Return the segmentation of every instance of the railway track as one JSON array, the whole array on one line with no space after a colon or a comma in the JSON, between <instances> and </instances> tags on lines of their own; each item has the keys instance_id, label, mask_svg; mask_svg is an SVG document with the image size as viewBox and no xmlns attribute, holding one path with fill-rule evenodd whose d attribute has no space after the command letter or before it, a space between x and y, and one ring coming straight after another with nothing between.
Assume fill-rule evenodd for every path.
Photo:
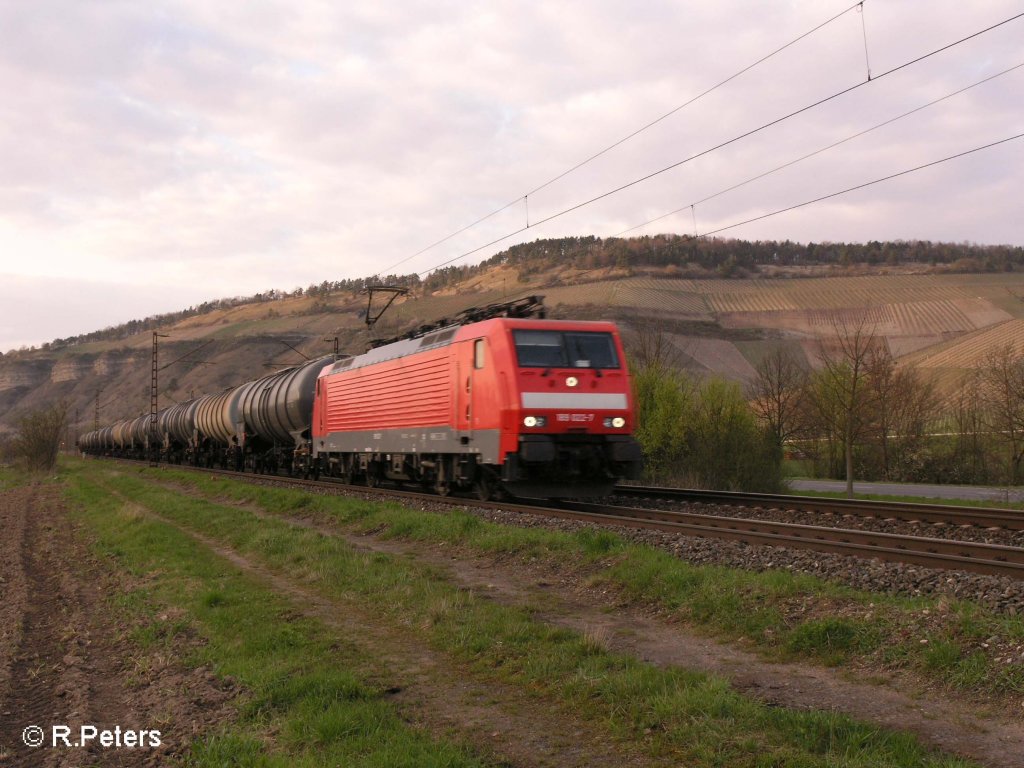
<instances>
[{"instance_id":1,"label":"railway track","mask_svg":"<svg viewBox=\"0 0 1024 768\"><path fill-rule=\"evenodd\" d=\"M1024 579L1024 548L940 538L847 529L831 526L817 526L708 514L575 502L562 502L567 509L585 516L580 518L632 527L640 527L698 537L737 540L752 544L787 547L913 564L947 570L961 570L990 575Z\"/></svg>"},{"instance_id":2,"label":"railway track","mask_svg":"<svg viewBox=\"0 0 1024 768\"><path fill-rule=\"evenodd\" d=\"M484 502L468 498L439 496L398 489L352 486L329 480L316 481L212 469L216 474L249 480L266 481L321 490L331 488L377 496L422 501L451 506L468 506L669 533L695 537L739 541L751 544L793 548L916 565L945 570L955 570L1024 580L1024 548L945 538L849 529L833 525L809 525L704 513L693 511L667 510L565 500L540 504ZM616 496L664 499L768 508L795 508L832 514L866 516L886 519L992 527L1024 528L1020 514L1005 510L973 509L935 505L900 504L760 494L740 494L629 486L616 488Z\"/></svg>"},{"instance_id":3,"label":"railway track","mask_svg":"<svg viewBox=\"0 0 1024 768\"><path fill-rule=\"evenodd\" d=\"M994 508L962 507L938 504L872 501L791 495L728 492L619 485L615 490L615 496L648 499L656 499L770 509L784 509L840 516L847 515L875 519L1015 530L1024 530L1024 512Z\"/></svg>"}]
</instances>

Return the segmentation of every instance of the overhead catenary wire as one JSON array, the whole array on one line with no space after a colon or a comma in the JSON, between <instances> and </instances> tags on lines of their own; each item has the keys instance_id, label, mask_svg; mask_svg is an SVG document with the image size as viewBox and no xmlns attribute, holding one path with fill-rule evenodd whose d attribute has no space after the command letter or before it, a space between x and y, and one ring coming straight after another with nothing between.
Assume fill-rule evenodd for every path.
<instances>
[{"instance_id":1,"label":"overhead catenary wire","mask_svg":"<svg viewBox=\"0 0 1024 768\"><path fill-rule=\"evenodd\" d=\"M158 370L162 371L170 366L182 361L186 358L198 352L213 343L216 340L212 339L205 342L199 346L187 352L183 355L161 366ZM204 361L187 361L191 364L198 365L209 364Z\"/></svg>"},{"instance_id":2,"label":"overhead catenary wire","mask_svg":"<svg viewBox=\"0 0 1024 768\"><path fill-rule=\"evenodd\" d=\"M524 232L528 229L537 227L652 179L692 161L710 154L841 97L967 42L1024 17L1024 11L891 68L873 78L863 80L734 137L619 186L533 222L527 227L521 227L491 241L455 256L418 273L425 276L435 270L452 264L480 251Z\"/></svg>"},{"instance_id":3,"label":"overhead catenary wire","mask_svg":"<svg viewBox=\"0 0 1024 768\"><path fill-rule=\"evenodd\" d=\"M809 200L737 222L702 233L699 237L706 237L726 231L830 199L913 173L1020 139L1024 138L1024 133L1020 133L1005 138L927 163L901 171L867 182L850 187Z\"/></svg>"},{"instance_id":4,"label":"overhead catenary wire","mask_svg":"<svg viewBox=\"0 0 1024 768\"><path fill-rule=\"evenodd\" d=\"M860 0L744 67L722 80L658 117L530 190L457 230L393 264L381 272L387 275L401 265L470 230L491 218L522 202L527 205L527 227L529 227L528 214L528 198L624 144L675 114L709 95L803 40L821 30L854 10L863 6L864 0Z\"/></svg>"},{"instance_id":5,"label":"overhead catenary wire","mask_svg":"<svg viewBox=\"0 0 1024 768\"><path fill-rule=\"evenodd\" d=\"M892 124L949 99L1024 67L1024 62L1015 65L903 113L808 153L680 207L674 210L615 233L612 237L618 237L674 215L680 214L688 209L692 211L697 206L804 161L828 151L881 128Z\"/></svg>"},{"instance_id":6,"label":"overhead catenary wire","mask_svg":"<svg viewBox=\"0 0 1024 768\"><path fill-rule=\"evenodd\" d=\"M853 10L863 6L863 0L861 0L785 44L693 97L687 101L584 160L533 189L527 195L534 194L558 181L649 129L685 108L708 96L744 74L827 26Z\"/></svg>"}]
</instances>

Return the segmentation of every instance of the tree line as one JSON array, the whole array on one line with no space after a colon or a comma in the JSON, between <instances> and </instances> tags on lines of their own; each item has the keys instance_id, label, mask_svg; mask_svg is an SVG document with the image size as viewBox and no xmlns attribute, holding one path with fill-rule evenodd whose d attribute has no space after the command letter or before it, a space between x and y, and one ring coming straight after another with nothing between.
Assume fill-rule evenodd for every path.
<instances>
[{"instance_id":1,"label":"tree line","mask_svg":"<svg viewBox=\"0 0 1024 768\"><path fill-rule=\"evenodd\" d=\"M666 234L631 238L605 238L587 236L546 239L515 245L480 263L466 266L451 265L431 271L427 276L390 274L317 283L287 291L271 289L248 296L239 296L203 302L180 311L153 315L88 333L53 340L41 346L46 351L94 341L120 340L192 317L248 304L258 304L307 295L322 300L337 294L355 297L370 285L382 283L427 293L452 287L497 265L515 266L522 278L561 266L584 270L616 268L628 271L643 267L664 268L677 277L709 277L736 278L757 274L763 267L828 265L844 267L859 264L874 265L927 264L954 272L980 272L1011 271L1024 268L1024 250L1021 246L938 243L923 240L856 243L798 243L791 241L748 241L723 238L699 238ZM316 309L329 309L322 302Z\"/></svg>"},{"instance_id":2,"label":"tree line","mask_svg":"<svg viewBox=\"0 0 1024 768\"><path fill-rule=\"evenodd\" d=\"M832 335L822 340L815 365L781 345L768 352L756 366L756 376L746 388L717 377L700 379L682 369L667 333L643 323L628 335L638 421L636 433L645 453L647 481L734 490L775 491L784 488L783 463L785 456L803 462L805 471L813 476L845 479L850 494L854 479L910 482L1017 485L1024 483L1024 352L1011 344L989 350L977 367L941 389L934 377L911 365L897 364L884 339L876 335L866 315L856 321L833 320Z\"/></svg>"},{"instance_id":3,"label":"tree line","mask_svg":"<svg viewBox=\"0 0 1024 768\"><path fill-rule=\"evenodd\" d=\"M669 267L694 277L740 277L756 273L765 266L829 266L925 264L943 267L955 272L995 272L1024 268L1024 247L1008 245L982 245L967 243L937 243L925 240L854 243L837 242L750 241L724 238L696 238L678 235L663 234L630 238L570 237L541 240L513 246L479 265L483 268L505 263L533 273L558 266L570 266L580 269L651 267ZM454 267L451 274L467 276L469 268Z\"/></svg>"},{"instance_id":4,"label":"tree line","mask_svg":"<svg viewBox=\"0 0 1024 768\"><path fill-rule=\"evenodd\" d=\"M749 391L752 409L780 447L808 461L815 475L846 479L849 494L854 479L939 483L1018 484L1024 482L1024 356L1012 343L987 350L976 367L941 388L935 377L912 365L898 364L865 318L852 323L834 321L834 339L822 346L817 367L812 368L780 347L762 359Z\"/></svg>"}]
</instances>

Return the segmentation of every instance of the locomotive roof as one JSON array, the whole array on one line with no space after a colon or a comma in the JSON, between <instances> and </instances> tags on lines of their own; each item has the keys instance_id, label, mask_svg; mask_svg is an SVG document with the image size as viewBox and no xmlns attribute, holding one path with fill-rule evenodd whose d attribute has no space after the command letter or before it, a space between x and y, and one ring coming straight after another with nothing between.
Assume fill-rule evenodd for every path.
<instances>
[{"instance_id":1,"label":"locomotive roof","mask_svg":"<svg viewBox=\"0 0 1024 768\"><path fill-rule=\"evenodd\" d=\"M420 352L448 346L461 338L470 338L485 334L490 329L485 327L497 324L507 328L520 328L539 327L568 330L589 328L611 331L616 327L610 321L584 321L523 318L494 318L470 324L454 324L416 338L404 339L373 348L363 354L341 360L324 368L319 375L323 376L360 368L382 362L407 356Z\"/></svg>"}]
</instances>

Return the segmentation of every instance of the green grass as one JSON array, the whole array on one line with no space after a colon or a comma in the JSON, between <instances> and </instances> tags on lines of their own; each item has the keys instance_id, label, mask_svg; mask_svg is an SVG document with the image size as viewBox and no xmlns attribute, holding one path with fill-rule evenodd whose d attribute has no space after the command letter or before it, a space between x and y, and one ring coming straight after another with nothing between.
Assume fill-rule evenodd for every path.
<instances>
[{"instance_id":1,"label":"green grass","mask_svg":"<svg viewBox=\"0 0 1024 768\"><path fill-rule=\"evenodd\" d=\"M124 504L80 474L73 474L68 492L74 513L95 535L97 548L118 566L147 581L144 588L115 598L113 607L127 616L147 618L131 632L131 639L143 650L162 645L173 649L176 634L195 631L206 641L185 663L211 665L219 676L232 678L247 691L238 722L195 743L185 762L190 766L423 766L478 766L482 763L457 743L435 739L404 724L398 712L385 700L385 691L371 680L381 675L380 664L355 647L345 645L315 620L299 617L290 603L249 579L175 527L124 511ZM170 607L182 609L186 616L171 623L158 621L155 614Z\"/></svg>"},{"instance_id":2,"label":"green grass","mask_svg":"<svg viewBox=\"0 0 1024 768\"><path fill-rule=\"evenodd\" d=\"M750 572L713 566L694 566L660 550L631 544L612 532L586 529L573 533L495 525L463 511L429 515L394 504L381 504L333 496L315 496L287 489L261 487L194 473L165 471L160 474L216 498L255 505L273 514L287 515L299 510L360 532L374 532L377 536L446 544L481 553L544 561L553 569L568 568L584 574L591 583L620 592L626 598L669 611L725 639L744 639L775 659L812 658L830 666L871 659L878 665L894 669L911 668L939 685L967 691L1017 695L1024 694L1024 663L999 663L989 654L977 653L983 640L995 636L1009 643L1024 643L1024 618L1004 616L970 602L939 597L907 598L864 592L787 571ZM849 640L841 643L835 633L816 633L821 619L839 619ZM959 654L947 653L948 664L939 666L929 646L933 641L957 647ZM803 609L809 602L823 607L810 614Z\"/></svg>"},{"instance_id":3,"label":"green grass","mask_svg":"<svg viewBox=\"0 0 1024 768\"><path fill-rule=\"evenodd\" d=\"M26 479L25 475L11 467L4 466L0 466L0 492L4 491L22 484Z\"/></svg>"},{"instance_id":4,"label":"green grass","mask_svg":"<svg viewBox=\"0 0 1024 768\"><path fill-rule=\"evenodd\" d=\"M120 504L103 498L107 486L183 528L196 531L342 605L353 604L403 629L452 659L453 672L512 685L558 711L578 714L620 741L645 750L651 759L698 765L760 766L765 765L837 766L964 765L960 760L929 756L911 736L879 730L834 713L800 712L766 706L735 693L720 679L677 668L658 669L628 656L606 652L598 641L535 621L528 611L480 599L448 582L433 569L396 557L353 550L345 541L240 508L172 493L149 482L158 475L145 471L108 472L96 464L71 470L75 500L94 510L88 522L108 537L128 535L117 511ZM224 672L243 680L255 693L250 718L285 718L280 728L285 749L301 749L309 737L333 745L368 738L360 711L347 708L379 705L379 696L323 667L325 631L306 620L283 626L273 613L282 609L279 598L260 606L236 595L236 580L220 564L198 581L192 560L217 561L169 526L140 519L132 527L157 530L174 539L163 544L169 560L159 562L170 584L194 583L185 602L203 630L212 634L209 652ZM548 557L569 553L591 562L614 560L611 570L625 567L623 558L640 550L604 533L572 535L498 527L465 514L434 515L333 497L317 497L200 477L190 482L220 498L253 501L270 510L326 513L355 527L409 538L469 542L479 549ZM709 615L727 615L739 623L745 594L730 604L733 588L720 586L722 573L689 569L661 582L648 570L649 587L662 590L662 599L705 604ZM207 742L197 756L214 764L225 748L244 755L255 746L253 730ZM132 558L147 558L153 543L145 536L132 547ZM348 715L317 718L323 701L340 706ZM775 580L774 590L792 591L800 579ZM754 592L756 581L739 575L733 584ZM771 609L757 621L778 626L778 612ZM297 687L301 697L288 679L310 679ZM276 664L299 670L281 675ZM240 652L238 636L251 637ZM321 665L308 666L320 652ZM326 701L314 693L326 689ZM92 484L98 474L104 487Z\"/></svg>"}]
</instances>

